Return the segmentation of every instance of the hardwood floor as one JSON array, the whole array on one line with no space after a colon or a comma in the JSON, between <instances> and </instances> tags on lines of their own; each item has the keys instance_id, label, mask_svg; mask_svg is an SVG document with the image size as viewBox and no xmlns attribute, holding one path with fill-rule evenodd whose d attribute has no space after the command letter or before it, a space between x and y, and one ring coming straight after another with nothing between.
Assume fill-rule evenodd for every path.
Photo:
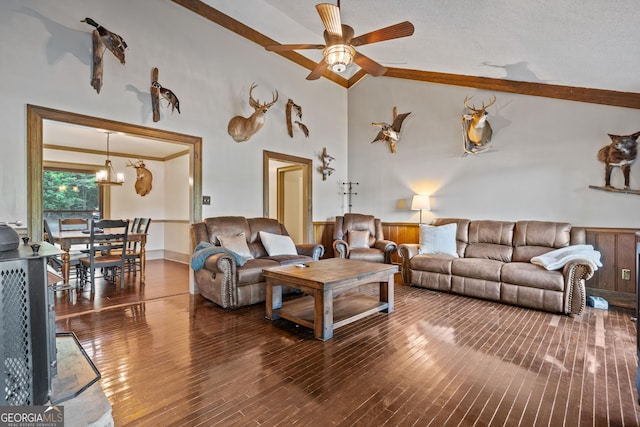
<instances>
[{"instance_id":1,"label":"hardwood floor","mask_svg":"<svg viewBox=\"0 0 640 427\"><path fill-rule=\"evenodd\" d=\"M627 309L598 310L588 307L583 315L574 318L400 285L395 285L395 312L390 315L379 313L337 329L333 339L323 342L314 339L312 330L284 321L266 321L262 304L231 311L224 310L198 296L188 294L188 266L166 261L150 261L147 266L147 285L128 284L124 290L103 283L93 299L85 292L74 307L63 294L56 297L57 331L73 330L102 374L101 386L113 406L114 425L263 426L289 425L392 426L558 426L639 426L640 414L635 387L636 357L634 324Z\"/></svg>"}]
</instances>

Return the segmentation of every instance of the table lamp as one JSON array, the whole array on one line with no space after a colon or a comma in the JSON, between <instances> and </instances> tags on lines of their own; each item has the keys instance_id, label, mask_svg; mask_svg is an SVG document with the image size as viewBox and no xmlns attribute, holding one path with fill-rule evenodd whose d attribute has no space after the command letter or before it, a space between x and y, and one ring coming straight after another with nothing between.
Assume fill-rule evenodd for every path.
<instances>
[{"instance_id":1,"label":"table lamp","mask_svg":"<svg viewBox=\"0 0 640 427\"><path fill-rule=\"evenodd\" d=\"M428 195L414 195L412 199L411 210L420 210L420 224L422 224L422 210L431 210L430 204L430 200Z\"/></svg>"}]
</instances>

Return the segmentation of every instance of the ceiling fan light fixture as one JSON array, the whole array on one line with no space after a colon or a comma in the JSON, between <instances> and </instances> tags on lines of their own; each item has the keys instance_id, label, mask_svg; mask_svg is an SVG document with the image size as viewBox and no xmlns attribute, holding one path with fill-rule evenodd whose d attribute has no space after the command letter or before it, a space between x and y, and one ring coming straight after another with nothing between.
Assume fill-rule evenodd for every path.
<instances>
[{"instance_id":1,"label":"ceiling fan light fixture","mask_svg":"<svg viewBox=\"0 0 640 427\"><path fill-rule=\"evenodd\" d=\"M355 49L349 45L343 44L337 44L335 45L327 46L323 52L324 59L331 70L337 73L344 72L348 66L353 62L353 58L355 55Z\"/></svg>"}]
</instances>

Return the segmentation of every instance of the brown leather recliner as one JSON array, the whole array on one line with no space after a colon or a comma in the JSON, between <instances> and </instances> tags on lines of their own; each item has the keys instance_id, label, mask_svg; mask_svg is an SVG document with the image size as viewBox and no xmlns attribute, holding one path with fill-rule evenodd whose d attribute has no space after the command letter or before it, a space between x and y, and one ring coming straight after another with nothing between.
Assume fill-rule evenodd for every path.
<instances>
[{"instance_id":1,"label":"brown leather recliner","mask_svg":"<svg viewBox=\"0 0 640 427\"><path fill-rule=\"evenodd\" d=\"M221 247L220 237L233 237L244 233L247 245L252 257L241 267L234 257L226 253L218 253L208 257L203 268L194 271L194 278L201 295L224 308L235 308L266 301L266 281L262 273L264 268L318 260L324 254L324 245L311 243L295 245L297 254L269 255L258 233L262 231L277 235L289 236L283 224L272 218L247 218L239 216L206 217L203 222L191 224L191 233L192 247L194 248L201 242L210 243L214 246ZM289 290L284 288L285 293Z\"/></svg>"},{"instance_id":2,"label":"brown leather recliner","mask_svg":"<svg viewBox=\"0 0 640 427\"><path fill-rule=\"evenodd\" d=\"M397 244L392 241L384 239L381 222L381 220L371 215L367 215L354 213L350 213L343 216L337 216L335 222L333 247L334 251L334 257L391 264L391 255L397 251Z\"/></svg>"}]
</instances>

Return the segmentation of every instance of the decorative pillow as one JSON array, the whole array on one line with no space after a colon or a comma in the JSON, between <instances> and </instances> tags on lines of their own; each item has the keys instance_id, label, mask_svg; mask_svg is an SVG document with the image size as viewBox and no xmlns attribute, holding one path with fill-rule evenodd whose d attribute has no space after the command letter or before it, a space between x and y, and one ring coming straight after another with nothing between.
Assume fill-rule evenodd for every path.
<instances>
[{"instance_id":1,"label":"decorative pillow","mask_svg":"<svg viewBox=\"0 0 640 427\"><path fill-rule=\"evenodd\" d=\"M226 249L236 253L241 256L250 259L254 258L248 246L246 241L246 237L244 233L241 233L235 236L216 236L220 242L222 247Z\"/></svg>"},{"instance_id":2,"label":"decorative pillow","mask_svg":"<svg viewBox=\"0 0 640 427\"><path fill-rule=\"evenodd\" d=\"M419 253L426 254L446 254L458 258L456 241L457 223L453 223L440 226L420 225L420 240Z\"/></svg>"},{"instance_id":3,"label":"decorative pillow","mask_svg":"<svg viewBox=\"0 0 640 427\"><path fill-rule=\"evenodd\" d=\"M259 231L260 238L269 256L284 255L297 255L297 249L292 239L288 236L269 233L263 231Z\"/></svg>"},{"instance_id":4,"label":"decorative pillow","mask_svg":"<svg viewBox=\"0 0 640 427\"><path fill-rule=\"evenodd\" d=\"M370 248L369 244L370 232L367 230L360 231L356 230L352 230L348 232L347 241L348 239L348 246L351 248Z\"/></svg>"}]
</instances>

